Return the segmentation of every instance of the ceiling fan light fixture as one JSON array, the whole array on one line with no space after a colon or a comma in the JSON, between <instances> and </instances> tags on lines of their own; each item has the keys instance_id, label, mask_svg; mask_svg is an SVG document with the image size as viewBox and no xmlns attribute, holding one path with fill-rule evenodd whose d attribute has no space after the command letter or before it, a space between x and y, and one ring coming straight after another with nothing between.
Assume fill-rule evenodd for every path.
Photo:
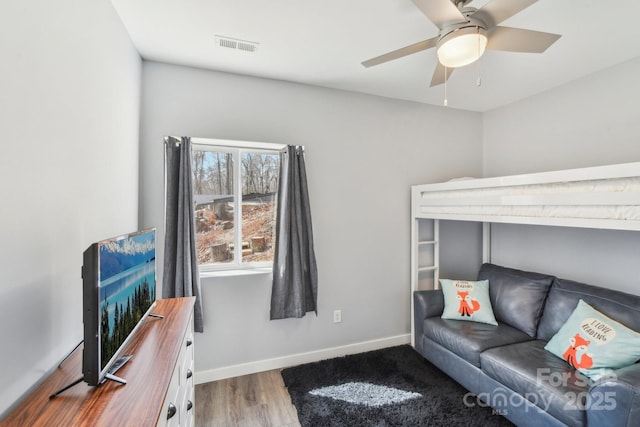
<instances>
[{"instance_id":1,"label":"ceiling fan light fixture","mask_svg":"<svg viewBox=\"0 0 640 427\"><path fill-rule=\"evenodd\" d=\"M437 46L437 56L440 63L448 68L455 68L464 66L472 63L478 60L483 54L487 45L487 37L485 29L479 26L469 26L456 29L441 37Z\"/></svg>"}]
</instances>

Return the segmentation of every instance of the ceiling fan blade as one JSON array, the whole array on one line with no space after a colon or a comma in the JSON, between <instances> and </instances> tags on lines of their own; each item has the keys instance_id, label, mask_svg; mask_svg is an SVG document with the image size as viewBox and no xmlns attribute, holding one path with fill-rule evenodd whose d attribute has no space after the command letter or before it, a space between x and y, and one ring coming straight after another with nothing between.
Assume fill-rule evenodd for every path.
<instances>
[{"instance_id":1,"label":"ceiling fan blade","mask_svg":"<svg viewBox=\"0 0 640 427\"><path fill-rule=\"evenodd\" d=\"M486 23L488 28L491 28L499 24L508 18L527 8L538 0L492 0L473 14L472 17L481 19L482 21Z\"/></svg>"},{"instance_id":2,"label":"ceiling fan blade","mask_svg":"<svg viewBox=\"0 0 640 427\"><path fill-rule=\"evenodd\" d=\"M493 28L488 31L488 39L487 50L493 50L532 53L542 53L560 38L560 35L517 28L499 26Z\"/></svg>"},{"instance_id":3,"label":"ceiling fan blade","mask_svg":"<svg viewBox=\"0 0 640 427\"><path fill-rule=\"evenodd\" d=\"M430 87L432 87L445 83L449 78L451 74L454 70L454 68L446 68L438 61L432 77Z\"/></svg>"},{"instance_id":4,"label":"ceiling fan blade","mask_svg":"<svg viewBox=\"0 0 640 427\"><path fill-rule=\"evenodd\" d=\"M362 62L362 66L369 67L393 60L415 53L434 47L437 43L438 38L435 37L395 50L371 59Z\"/></svg>"},{"instance_id":5,"label":"ceiling fan blade","mask_svg":"<svg viewBox=\"0 0 640 427\"><path fill-rule=\"evenodd\" d=\"M412 0L415 5L440 29L445 25L460 22L464 22L466 19L451 0Z\"/></svg>"}]
</instances>

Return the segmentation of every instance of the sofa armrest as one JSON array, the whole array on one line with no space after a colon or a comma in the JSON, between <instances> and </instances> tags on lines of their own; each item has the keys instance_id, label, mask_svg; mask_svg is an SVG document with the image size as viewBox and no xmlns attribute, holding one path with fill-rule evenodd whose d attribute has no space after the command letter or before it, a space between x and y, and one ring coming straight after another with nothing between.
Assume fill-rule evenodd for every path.
<instances>
[{"instance_id":1,"label":"sofa armrest","mask_svg":"<svg viewBox=\"0 0 640 427\"><path fill-rule=\"evenodd\" d=\"M589 426L640 426L640 362L636 364L619 369L613 374L597 381L590 390L587 402L587 417Z\"/></svg>"},{"instance_id":2,"label":"sofa armrest","mask_svg":"<svg viewBox=\"0 0 640 427\"><path fill-rule=\"evenodd\" d=\"M413 300L414 298L414 337L415 347L418 352L423 354L421 343L422 342L421 338L423 334L423 321L427 318L442 315L444 308L444 297L442 291L438 289L439 290L414 291Z\"/></svg>"}]
</instances>

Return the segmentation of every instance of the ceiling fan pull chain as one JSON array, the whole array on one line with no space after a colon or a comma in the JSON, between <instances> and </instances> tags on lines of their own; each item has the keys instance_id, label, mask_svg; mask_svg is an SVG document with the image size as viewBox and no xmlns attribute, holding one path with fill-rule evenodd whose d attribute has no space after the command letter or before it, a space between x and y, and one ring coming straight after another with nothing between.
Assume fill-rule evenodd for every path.
<instances>
[{"instance_id":1,"label":"ceiling fan pull chain","mask_svg":"<svg viewBox=\"0 0 640 427\"><path fill-rule=\"evenodd\" d=\"M447 87L447 71L448 69L445 65L444 69L445 73L445 83L444 81L445 88L444 105L445 107L448 106Z\"/></svg>"},{"instance_id":2,"label":"ceiling fan pull chain","mask_svg":"<svg viewBox=\"0 0 640 427\"><path fill-rule=\"evenodd\" d=\"M481 50L481 44L479 36L478 38L478 61L477 59L478 67L477 86L480 87L481 85L481 63L482 59ZM480 32L479 27L477 27L478 35Z\"/></svg>"}]
</instances>

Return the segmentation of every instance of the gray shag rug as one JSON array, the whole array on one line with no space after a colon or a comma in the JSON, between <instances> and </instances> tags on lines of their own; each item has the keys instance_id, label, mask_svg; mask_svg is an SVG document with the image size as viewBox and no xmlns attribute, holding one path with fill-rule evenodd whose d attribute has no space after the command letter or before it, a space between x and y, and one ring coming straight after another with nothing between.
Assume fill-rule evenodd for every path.
<instances>
[{"instance_id":1,"label":"gray shag rug","mask_svg":"<svg viewBox=\"0 0 640 427\"><path fill-rule=\"evenodd\" d=\"M408 426L513 426L509 421L480 404L473 396L468 395L465 389L422 357L411 346L405 345L287 368L282 371L282 376L298 414L299 421L303 427Z\"/></svg>"}]
</instances>

